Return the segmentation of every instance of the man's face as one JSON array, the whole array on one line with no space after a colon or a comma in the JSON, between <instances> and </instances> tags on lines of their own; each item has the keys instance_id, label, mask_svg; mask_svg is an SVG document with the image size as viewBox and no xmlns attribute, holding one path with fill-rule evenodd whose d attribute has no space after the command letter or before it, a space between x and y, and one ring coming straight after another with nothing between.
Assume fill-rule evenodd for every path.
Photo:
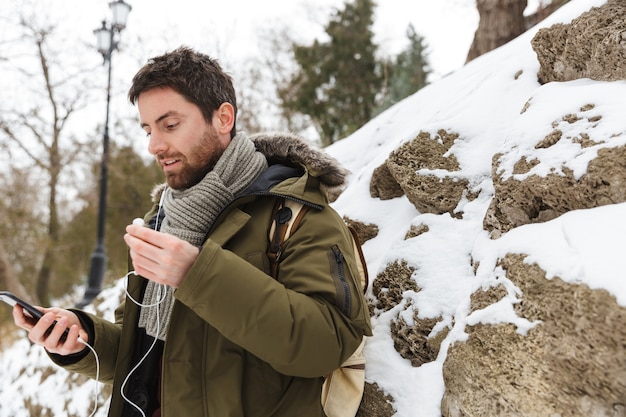
<instances>
[{"instance_id":1,"label":"man's face","mask_svg":"<svg viewBox=\"0 0 626 417\"><path fill-rule=\"evenodd\" d=\"M148 150L155 157L157 162L164 171L168 185L174 189L186 189L198 183L214 166L228 144L229 138L220 137L214 125L220 121L214 118L211 123L207 123L198 107L188 101L181 95L170 88L156 88L141 93L138 98L137 103L142 128L146 131L150 139Z\"/></svg>"}]
</instances>

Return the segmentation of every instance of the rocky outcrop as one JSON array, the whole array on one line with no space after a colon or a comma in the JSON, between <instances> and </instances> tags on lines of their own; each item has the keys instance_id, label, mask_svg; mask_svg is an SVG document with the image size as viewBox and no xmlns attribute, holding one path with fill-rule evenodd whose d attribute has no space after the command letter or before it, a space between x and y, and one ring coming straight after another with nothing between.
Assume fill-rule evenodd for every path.
<instances>
[{"instance_id":1,"label":"rocky outcrop","mask_svg":"<svg viewBox=\"0 0 626 417\"><path fill-rule=\"evenodd\" d=\"M365 383L363 399L360 408L355 417L392 417L395 413L393 406L392 407L393 398L381 391L381 390L376 383Z\"/></svg>"},{"instance_id":2,"label":"rocky outcrop","mask_svg":"<svg viewBox=\"0 0 626 417\"><path fill-rule=\"evenodd\" d=\"M399 197L404 195L404 191L392 175L386 163L385 163L374 170L370 184L370 194L372 198L378 198L382 200L388 200Z\"/></svg>"},{"instance_id":3,"label":"rocky outcrop","mask_svg":"<svg viewBox=\"0 0 626 417\"><path fill-rule=\"evenodd\" d=\"M524 255L510 253L499 260L498 266L519 292L513 308L517 316L537 324L525 333L512 324L480 323L466 326L467 340L454 343L448 350L443 369L445 392L441 405L442 417L507 416L588 416L593 417L626 416L626 308L607 292L549 277L538 265L526 263ZM543 127L543 133L514 146L494 149L491 174L493 197L483 219L483 228L495 239L522 225L550 221L570 211L626 202L626 153L622 125L614 132L598 129L606 120L595 102L589 102L574 111L565 111ZM559 24L539 31L531 42L541 66L537 76L541 83L589 78L600 81L626 80L626 1L608 0L604 6L592 9L566 25ZM398 147L372 175L370 194L373 198L390 199L405 195L419 213L448 214L460 220L460 201L474 198L470 190L471 178L466 178L451 149L462 134L441 128L434 136L423 130L413 139ZM417 368L436 359L448 330L433 332L441 317L422 318L405 294L423 291L413 278L419 267L399 259L389 263L373 282L370 312L375 317L404 304L405 309L390 321L391 338L399 355ZM526 156L541 150L559 152L561 146L589 153L584 172L576 171L556 157L539 174L535 168L542 162ZM470 300L472 312L482 311L510 295L510 289L497 285L475 290ZM375 415L372 398L383 398L380 390L368 385L360 416ZM429 232L428 224L410 225L405 238L410 239ZM538 111L532 97L521 111L520 118L528 111ZM384 396L384 406L394 400ZM475 271L479 265L467 265Z\"/></svg>"},{"instance_id":4,"label":"rocky outcrop","mask_svg":"<svg viewBox=\"0 0 626 417\"><path fill-rule=\"evenodd\" d=\"M374 307L378 310L383 311L387 311L395 307L402 301L404 292L409 290L417 292L419 289L416 283L411 278L414 268L408 265L406 261L396 262L388 264L384 271L378 274L372 285L373 294L377 301Z\"/></svg>"},{"instance_id":5,"label":"rocky outcrop","mask_svg":"<svg viewBox=\"0 0 626 417\"><path fill-rule=\"evenodd\" d=\"M566 142L584 149L597 148L597 157L590 161L585 174L578 177L566 166L555 166L552 173L545 175L525 175L539 162L525 159L523 152L516 162L513 172L504 174L501 165L504 154L494 155L492 177L496 192L484 221L484 227L496 237L520 225L549 221L571 210L596 207L626 201L626 161L626 147L609 148L605 146L623 134L617 131L614 135L595 137L595 127L602 122L603 115L595 110L595 103L587 103L575 113L567 113L552 123L552 131L544 137L536 137L534 149L548 149L556 145L563 146ZM604 6L590 10L568 24L559 24L539 30L531 42L540 63L538 78L541 83L553 81L568 81L581 78L590 78L601 81L626 80L626 3L620 0L609 0ZM529 101L522 110L522 114L534 105ZM510 154L520 153L520 149L509 149Z\"/></svg>"},{"instance_id":6,"label":"rocky outcrop","mask_svg":"<svg viewBox=\"0 0 626 417\"><path fill-rule=\"evenodd\" d=\"M374 224L369 223L367 224L358 220L354 220L344 216L344 220L349 227L353 229L358 239L358 241L361 245L378 235L378 227Z\"/></svg>"},{"instance_id":7,"label":"rocky outcrop","mask_svg":"<svg viewBox=\"0 0 626 417\"><path fill-rule=\"evenodd\" d=\"M439 353L441 343L448 333L447 329L441 332L437 332L435 336L430 336L435 326L440 321L439 319L419 318L418 311L414 311L413 324L409 324L401 317L391 323L391 333L395 348L402 357L410 361L412 366L418 367L426 363L434 361Z\"/></svg>"},{"instance_id":8,"label":"rocky outcrop","mask_svg":"<svg viewBox=\"0 0 626 417\"><path fill-rule=\"evenodd\" d=\"M626 415L626 356L624 350L626 339L626 308L618 305L614 297L603 290L592 290L585 285L569 284L557 278L547 279L545 272L535 265L526 264L522 255L508 255L500 262L508 277L522 292L523 298L516 308L518 315L540 323L525 335L517 332L515 326L508 324L488 325L478 324L466 330L469 334L468 342L455 344L449 351L444 366L445 395L442 404L442 415L447 416L572 416L609 417ZM493 303L499 300L506 292L497 287L486 292ZM477 303L472 300L472 309L483 308L484 300Z\"/></svg>"},{"instance_id":9,"label":"rocky outcrop","mask_svg":"<svg viewBox=\"0 0 626 417\"><path fill-rule=\"evenodd\" d=\"M541 84L553 81L566 81L583 78L589 78L600 81L612 81L626 79L626 13L626 3L622 0L610 0L603 7L593 8L568 24L558 24L548 28L540 29L532 41L532 46L537 55L541 68L538 74L538 79Z\"/></svg>"},{"instance_id":10,"label":"rocky outcrop","mask_svg":"<svg viewBox=\"0 0 626 417\"><path fill-rule=\"evenodd\" d=\"M590 208L626 201L626 147L622 146L611 148L606 145L622 136L617 134L612 137L594 137L593 124L601 121L602 116L589 111L595 106L590 104L580 109L579 114L568 114L563 116L561 120L553 124L554 130L545 137L537 137L534 149L547 149L558 144L562 146L568 144L582 148L597 148L597 156L589 162L586 173L578 178L569 167L555 167L554 172L544 175L526 175L538 161L528 161L523 155L516 160L512 176L501 170L501 162L505 155L501 153L494 156L493 161L492 178L495 190L495 194L484 219L484 228L490 231L495 238L514 228L525 224L546 222L572 210ZM520 154L520 148L509 149L510 156Z\"/></svg>"},{"instance_id":11,"label":"rocky outcrop","mask_svg":"<svg viewBox=\"0 0 626 417\"><path fill-rule=\"evenodd\" d=\"M448 213L453 215L455 209L466 190L468 181L457 174L460 168L454 155L445 155L459 135L441 130L433 137L427 132L420 132L416 138L400 147L392 153L384 164L375 171L371 181L370 192L372 197L384 199L394 198L404 194L419 212L439 214Z\"/></svg>"}]
</instances>

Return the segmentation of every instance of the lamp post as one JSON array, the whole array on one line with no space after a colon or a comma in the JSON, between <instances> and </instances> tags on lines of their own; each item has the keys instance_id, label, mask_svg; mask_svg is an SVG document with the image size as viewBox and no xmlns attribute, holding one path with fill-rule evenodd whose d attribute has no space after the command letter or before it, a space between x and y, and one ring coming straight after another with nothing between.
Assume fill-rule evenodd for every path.
<instances>
[{"instance_id":1,"label":"lamp post","mask_svg":"<svg viewBox=\"0 0 626 417\"><path fill-rule=\"evenodd\" d=\"M106 265L105 240L105 227L108 169L109 149L109 114L111 90L112 54L117 48L117 37L126 26L127 17L132 7L122 0L117 0L109 4L112 14L111 24L107 25L106 21L102 21L102 27L95 30L98 51L102 54L108 73L106 111L103 139L103 147L100 178L100 189L98 214L96 247L92 255L87 285L83 299L77 307L83 307L89 304L101 291Z\"/></svg>"}]
</instances>

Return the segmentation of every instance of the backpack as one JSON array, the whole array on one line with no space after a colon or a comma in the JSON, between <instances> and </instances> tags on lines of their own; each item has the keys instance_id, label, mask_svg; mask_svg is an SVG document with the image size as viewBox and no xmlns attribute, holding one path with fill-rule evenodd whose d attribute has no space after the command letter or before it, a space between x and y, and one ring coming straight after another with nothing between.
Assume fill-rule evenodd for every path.
<instances>
[{"instance_id":1,"label":"backpack","mask_svg":"<svg viewBox=\"0 0 626 417\"><path fill-rule=\"evenodd\" d=\"M365 379L365 358L363 352L365 338L364 336L362 342L353 354L339 367L324 377L321 400L324 411L327 417L354 417L358 411L363 395ZM267 254L270 261L271 275L276 279L283 242L297 230L301 220L307 211L309 207L292 199L278 198L273 210L272 222L269 233L269 246ZM355 230L348 226L352 236L354 251L364 293L368 284L368 275L364 257Z\"/></svg>"}]
</instances>

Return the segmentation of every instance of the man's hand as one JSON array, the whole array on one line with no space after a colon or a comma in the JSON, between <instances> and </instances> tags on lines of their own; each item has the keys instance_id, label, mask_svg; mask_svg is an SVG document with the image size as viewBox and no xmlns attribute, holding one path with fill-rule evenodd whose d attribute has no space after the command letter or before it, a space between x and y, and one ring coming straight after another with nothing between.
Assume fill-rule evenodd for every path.
<instances>
[{"instance_id":1,"label":"man's hand","mask_svg":"<svg viewBox=\"0 0 626 417\"><path fill-rule=\"evenodd\" d=\"M130 254L135 272L145 278L160 284L165 284L177 289L199 254L199 249L188 242L171 235L155 231L145 227L132 224L126 227L126 233L123 238L130 249Z\"/></svg>"},{"instance_id":2,"label":"man's hand","mask_svg":"<svg viewBox=\"0 0 626 417\"><path fill-rule=\"evenodd\" d=\"M78 341L79 337L87 343L88 335L82 326L76 314L70 311L57 308L46 308L36 307L45 313L41 319L35 323L32 318L24 314L22 307L16 305L13 309L13 316L15 324L28 331L28 338L34 343L43 346L49 352L61 355L67 355L80 352L85 348L84 344ZM67 338L62 340L62 337L66 329L69 329ZM56 319L56 323L52 329L50 329Z\"/></svg>"}]
</instances>

